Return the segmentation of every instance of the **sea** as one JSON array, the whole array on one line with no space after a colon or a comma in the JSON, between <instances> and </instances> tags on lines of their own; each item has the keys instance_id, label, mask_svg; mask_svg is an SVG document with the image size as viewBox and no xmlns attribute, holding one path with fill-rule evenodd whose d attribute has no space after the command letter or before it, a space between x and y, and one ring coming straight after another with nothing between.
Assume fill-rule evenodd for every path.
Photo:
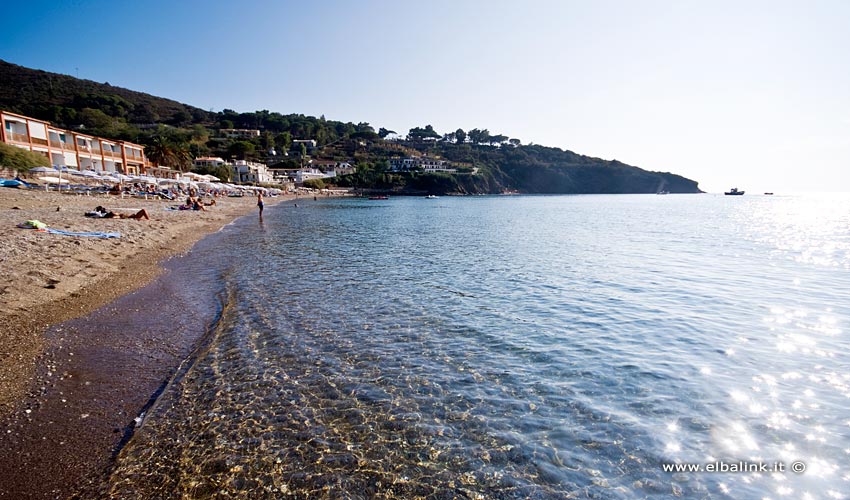
<instances>
[{"instance_id":1,"label":"sea","mask_svg":"<svg viewBox=\"0 0 850 500\"><path fill-rule=\"evenodd\" d=\"M241 219L199 243L188 256L169 262L167 279L192 292L196 307L210 311L213 319L195 351L142 416L132 438L120 449L106 492L117 498L314 498L630 499L635 498L850 499L850 195L666 195L501 196L297 199Z\"/></svg>"}]
</instances>

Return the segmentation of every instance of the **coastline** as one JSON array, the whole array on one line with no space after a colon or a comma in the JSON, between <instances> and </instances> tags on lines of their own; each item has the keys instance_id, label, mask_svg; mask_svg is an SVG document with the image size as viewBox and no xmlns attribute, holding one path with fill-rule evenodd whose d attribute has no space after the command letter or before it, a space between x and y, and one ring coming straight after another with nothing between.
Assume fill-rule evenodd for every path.
<instances>
[{"instance_id":1,"label":"coastline","mask_svg":"<svg viewBox=\"0 0 850 500\"><path fill-rule=\"evenodd\" d=\"M146 343L117 331L96 333L97 322L86 324L80 321L73 336L56 326L90 314L108 304L125 299L159 279L165 260L186 254L196 243L243 216L256 212L255 197L223 198L206 212L165 210L178 202L100 196L92 197L5 188L0 194L0 222L8 228L7 237L0 241L0 258L5 272L0 281L0 401L0 441L6 451L0 463L0 498L66 498L98 481L111 461L111 454L127 433L127 426L192 347L197 338L190 336L166 344L167 328L152 329ZM34 218L53 228L74 231L120 232L120 239L70 237L14 228L15 224ZM88 219L83 214L98 205L126 212L146 208L151 220L113 219ZM269 206L295 197L288 196L266 199ZM122 383L122 377L134 377L131 384ZM132 370L145 372L137 379Z\"/></svg>"}]
</instances>

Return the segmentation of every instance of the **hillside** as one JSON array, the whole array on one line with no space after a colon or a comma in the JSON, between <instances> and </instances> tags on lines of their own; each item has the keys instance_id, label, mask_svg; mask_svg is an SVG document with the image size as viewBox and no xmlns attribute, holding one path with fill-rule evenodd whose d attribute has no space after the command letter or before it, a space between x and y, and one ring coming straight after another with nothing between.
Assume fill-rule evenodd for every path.
<instances>
[{"instance_id":1,"label":"hillside","mask_svg":"<svg viewBox=\"0 0 850 500\"><path fill-rule=\"evenodd\" d=\"M65 75L30 69L0 60L0 108L56 123L60 126L70 126L81 122L80 114L86 109L100 110L109 116L126 119L130 123L156 123L201 122L210 121L210 113L175 101L88 80L84 80Z\"/></svg>"},{"instance_id":2,"label":"hillside","mask_svg":"<svg viewBox=\"0 0 850 500\"><path fill-rule=\"evenodd\" d=\"M522 145L519 140L483 129L461 130L440 134L429 125L412 129L403 137L383 128L377 131L368 123L341 122L297 114L283 114L266 110L242 113L226 109L220 112L209 112L171 100L87 80L26 68L0 60L0 108L52 122L60 127L85 130L93 134L136 142L147 146L148 157L159 163L182 169L190 168L192 157L208 155L259 160L280 167L298 167L308 151L293 147L293 139L314 139L319 147L309 153L311 158L345 160L356 165L356 174L336 179L338 185L405 193L496 193L505 192L582 194L603 193L653 193L664 190L674 193L699 193L697 182L671 173L648 171L616 161L603 160L556 148L534 145ZM388 171L388 159L422 153L451 162L457 173L425 174L421 172L398 173ZM247 139L225 139L218 131L232 128L261 130L260 136ZM282 153L272 158L267 154L272 148Z\"/></svg>"}]
</instances>

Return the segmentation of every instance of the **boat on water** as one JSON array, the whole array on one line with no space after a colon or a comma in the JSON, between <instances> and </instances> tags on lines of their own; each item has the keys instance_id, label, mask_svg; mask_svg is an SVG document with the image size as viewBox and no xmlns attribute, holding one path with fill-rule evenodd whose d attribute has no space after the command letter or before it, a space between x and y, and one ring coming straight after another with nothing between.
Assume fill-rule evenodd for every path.
<instances>
[{"instance_id":1,"label":"boat on water","mask_svg":"<svg viewBox=\"0 0 850 500\"><path fill-rule=\"evenodd\" d=\"M764 195L772 195L775 193L771 192L765 192Z\"/></svg>"},{"instance_id":2,"label":"boat on water","mask_svg":"<svg viewBox=\"0 0 850 500\"><path fill-rule=\"evenodd\" d=\"M427 199L436 199L439 197L435 195L428 195L424 197Z\"/></svg>"},{"instance_id":3,"label":"boat on water","mask_svg":"<svg viewBox=\"0 0 850 500\"><path fill-rule=\"evenodd\" d=\"M744 195L745 191L741 190L738 190L738 188L732 188L731 190L724 193L726 195Z\"/></svg>"},{"instance_id":4,"label":"boat on water","mask_svg":"<svg viewBox=\"0 0 850 500\"><path fill-rule=\"evenodd\" d=\"M659 191L655 194L660 195L665 195L669 194L669 191L663 190L661 191Z\"/></svg>"},{"instance_id":5,"label":"boat on water","mask_svg":"<svg viewBox=\"0 0 850 500\"><path fill-rule=\"evenodd\" d=\"M384 195L375 195L373 196L369 196L368 200L388 200L389 198L388 196Z\"/></svg>"}]
</instances>

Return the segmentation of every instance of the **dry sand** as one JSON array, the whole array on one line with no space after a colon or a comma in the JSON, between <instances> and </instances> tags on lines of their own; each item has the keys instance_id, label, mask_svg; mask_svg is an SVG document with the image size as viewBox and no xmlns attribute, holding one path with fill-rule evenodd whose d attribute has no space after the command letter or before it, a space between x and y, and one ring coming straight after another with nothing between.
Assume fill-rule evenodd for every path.
<instances>
[{"instance_id":1,"label":"dry sand","mask_svg":"<svg viewBox=\"0 0 850 500\"><path fill-rule=\"evenodd\" d=\"M42 333L48 325L83 315L151 281L159 272L158 262L165 257L184 252L202 237L217 230L237 217L257 210L255 197L221 198L218 204L207 211L167 211L175 202L105 195L95 196L80 196L41 191L0 188L0 228L6 228L0 242L0 365L0 414L20 397L32 375L36 359L44 348ZM17 228L15 224L32 219L40 220L52 228L77 232L89 231L118 232L122 238L112 239L61 236ZM86 218L83 214L99 205L128 214L145 207L152 220Z\"/></svg>"},{"instance_id":2,"label":"dry sand","mask_svg":"<svg viewBox=\"0 0 850 500\"><path fill-rule=\"evenodd\" d=\"M121 436L103 430L114 423L106 419L88 424L79 422L58 426L68 413L96 402L104 414L125 420L151 397L153 390L192 347L190 338L181 348L147 348L134 340L115 335L106 340L77 335L76 350L90 354L108 348L122 356L121 342L126 342L126 360L113 359L68 363L101 378L128 376L130 370L144 370L150 379L127 385L104 379L100 385L88 382L75 388L77 396L61 399L62 405L50 411L39 410L40 418L26 410L38 399L38 389L51 374L53 360L67 339L45 335L48 326L85 315L152 281L162 272L158 263L165 258L186 252L194 243L242 215L256 212L256 198L220 198L217 205L205 212L165 210L179 202L105 195L83 196L0 187L0 227L6 228L0 246L0 421L15 422L4 429L7 457L0 462L0 498L66 498L95 467L102 471ZM77 232L120 232L121 239L62 236L15 227L19 222L38 219L52 228ZM83 214L100 205L117 212L130 214L144 207L152 218L148 220L87 218ZM44 440L44 429L63 427L62 450ZM73 393L73 379L54 375L59 388ZM273 203L287 199L280 197L265 201Z\"/></svg>"}]
</instances>

